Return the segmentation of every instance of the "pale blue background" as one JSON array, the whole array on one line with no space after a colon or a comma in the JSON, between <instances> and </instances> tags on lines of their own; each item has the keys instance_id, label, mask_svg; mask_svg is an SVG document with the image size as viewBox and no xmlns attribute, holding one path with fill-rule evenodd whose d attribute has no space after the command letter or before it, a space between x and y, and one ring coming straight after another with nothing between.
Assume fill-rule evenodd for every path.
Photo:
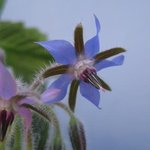
<instances>
[{"instance_id":1,"label":"pale blue background","mask_svg":"<svg viewBox=\"0 0 150 150\"><path fill-rule=\"evenodd\" d=\"M112 92L108 92L102 93L101 100L101 104L102 110L97 109L97 108L79 95L77 108L76 110L76 114L84 124L87 136L88 150L150 150L150 73L150 1L148 0L8 0L2 19L18 21L23 21L29 27L37 27L49 36L49 39L64 39L73 42L73 32L75 25L82 21L84 28L85 41L95 34L95 26L93 16L93 14L96 14L101 23L100 41L102 50L117 46L121 46L127 49L125 62L123 66L104 70L99 74L110 84L113 90Z\"/></svg>"}]
</instances>

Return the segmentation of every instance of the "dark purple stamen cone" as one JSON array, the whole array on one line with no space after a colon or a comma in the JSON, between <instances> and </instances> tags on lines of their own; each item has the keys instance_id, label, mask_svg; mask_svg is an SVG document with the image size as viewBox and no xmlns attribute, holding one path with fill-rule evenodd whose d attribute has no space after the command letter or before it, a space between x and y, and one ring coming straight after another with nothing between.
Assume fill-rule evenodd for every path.
<instances>
[{"instance_id":1,"label":"dark purple stamen cone","mask_svg":"<svg viewBox=\"0 0 150 150\"><path fill-rule=\"evenodd\" d=\"M97 78L97 74L95 69L93 68L87 68L87 70L86 68L80 76L80 79L87 83L88 83L92 84L95 88L100 89L101 86L99 80Z\"/></svg>"},{"instance_id":2,"label":"dark purple stamen cone","mask_svg":"<svg viewBox=\"0 0 150 150\"><path fill-rule=\"evenodd\" d=\"M3 141L7 132L7 130L9 126L10 125L11 125L14 119L14 115L13 112L9 112L5 110L2 110L0 113L0 141Z\"/></svg>"}]
</instances>

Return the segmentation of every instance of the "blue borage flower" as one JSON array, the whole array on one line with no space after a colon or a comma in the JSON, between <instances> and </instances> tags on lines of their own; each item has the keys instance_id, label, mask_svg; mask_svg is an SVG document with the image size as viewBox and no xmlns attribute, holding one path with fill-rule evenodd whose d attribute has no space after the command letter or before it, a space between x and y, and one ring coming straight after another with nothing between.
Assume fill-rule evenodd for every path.
<instances>
[{"instance_id":1,"label":"blue borage flower","mask_svg":"<svg viewBox=\"0 0 150 150\"><path fill-rule=\"evenodd\" d=\"M62 100L65 96L67 92L68 85L71 84L70 88L69 97L69 104L72 110L74 110L75 105L76 93L79 85L81 95L98 107L100 100L100 93L101 89L104 90L111 90L109 86L99 77L97 76L97 72L105 68L113 66L117 66L122 65L125 56L121 55L116 57L109 61L107 58L126 51L122 48L114 48L98 53L100 48L99 43L99 36L98 36L100 29L100 24L98 18L94 15L96 27L96 35L90 39L84 44L83 37L83 29L81 24L77 25L74 32L74 46L67 41L63 40L56 40L37 42L40 45L47 49L49 53L53 56L57 63L61 64L61 65L51 68L43 73L44 78L55 75L62 74L58 79L53 82L43 94L42 98L44 102L51 103L56 102Z\"/></svg>"}]
</instances>

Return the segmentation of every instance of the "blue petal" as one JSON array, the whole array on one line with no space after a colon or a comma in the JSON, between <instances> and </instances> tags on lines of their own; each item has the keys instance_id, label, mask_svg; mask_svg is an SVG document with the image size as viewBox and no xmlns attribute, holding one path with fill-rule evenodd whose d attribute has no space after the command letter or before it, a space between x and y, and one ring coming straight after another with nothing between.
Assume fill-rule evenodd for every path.
<instances>
[{"instance_id":1,"label":"blue petal","mask_svg":"<svg viewBox=\"0 0 150 150\"><path fill-rule=\"evenodd\" d=\"M103 60L99 62L96 64L95 65L97 71L101 70L108 67L114 66L118 66L123 64L124 60L124 56L123 55L119 55L121 56L118 56L111 60Z\"/></svg>"},{"instance_id":2,"label":"blue petal","mask_svg":"<svg viewBox=\"0 0 150 150\"><path fill-rule=\"evenodd\" d=\"M65 96L67 92L67 88L69 84L71 81L71 79L69 75L65 74L63 75L62 75L55 81L50 85L46 91L42 93L41 97L43 102L46 103L51 104L49 103L57 102L63 99Z\"/></svg>"},{"instance_id":3,"label":"blue petal","mask_svg":"<svg viewBox=\"0 0 150 150\"><path fill-rule=\"evenodd\" d=\"M17 91L16 87L16 83L14 79L5 66L0 62L0 99L3 98L1 99L9 100L9 98L10 98L15 95L16 95L16 91Z\"/></svg>"},{"instance_id":4,"label":"blue petal","mask_svg":"<svg viewBox=\"0 0 150 150\"><path fill-rule=\"evenodd\" d=\"M100 29L100 24L98 19L94 14L95 19L96 29L97 32L95 36L87 41L85 44L85 55L88 57L92 57L98 53L100 49L99 42L99 36L98 36Z\"/></svg>"},{"instance_id":5,"label":"blue petal","mask_svg":"<svg viewBox=\"0 0 150 150\"><path fill-rule=\"evenodd\" d=\"M94 87L91 85L82 81L81 80L80 87L80 91L81 95L91 102L98 107L99 107L100 98L100 94L99 90Z\"/></svg>"},{"instance_id":6,"label":"blue petal","mask_svg":"<svg viewBox=\"0 0 150 150\"><path fill-rule=\"evenodd\" d=\"M54 58L56 61L57 62L63 64L72 64L75 59L76 59L75 50L73 46L67 41L63 40L50 40L52 41L48 41L38 42L36 43L47 49Z\"/></svg>"}]
</instances>

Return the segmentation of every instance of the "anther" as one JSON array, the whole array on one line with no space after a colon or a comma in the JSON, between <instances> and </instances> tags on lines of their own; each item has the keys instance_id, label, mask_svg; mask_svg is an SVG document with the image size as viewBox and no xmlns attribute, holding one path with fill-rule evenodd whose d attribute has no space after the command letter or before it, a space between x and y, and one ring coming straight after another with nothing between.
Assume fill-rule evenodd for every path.
<instances>
[{"instance_id":1,"label":"anther","mask_svg":"<svg viewBox=\"0 0 150 150\"><path fill-rule=\"evenodd\" d=\"M87 68L81 73L80 78L80 79L87 83L88 83L92 84L95 88L100 89L101 88L101 84L96 73L96 72L95 68Z\"/></svg>"}]
</instances>

